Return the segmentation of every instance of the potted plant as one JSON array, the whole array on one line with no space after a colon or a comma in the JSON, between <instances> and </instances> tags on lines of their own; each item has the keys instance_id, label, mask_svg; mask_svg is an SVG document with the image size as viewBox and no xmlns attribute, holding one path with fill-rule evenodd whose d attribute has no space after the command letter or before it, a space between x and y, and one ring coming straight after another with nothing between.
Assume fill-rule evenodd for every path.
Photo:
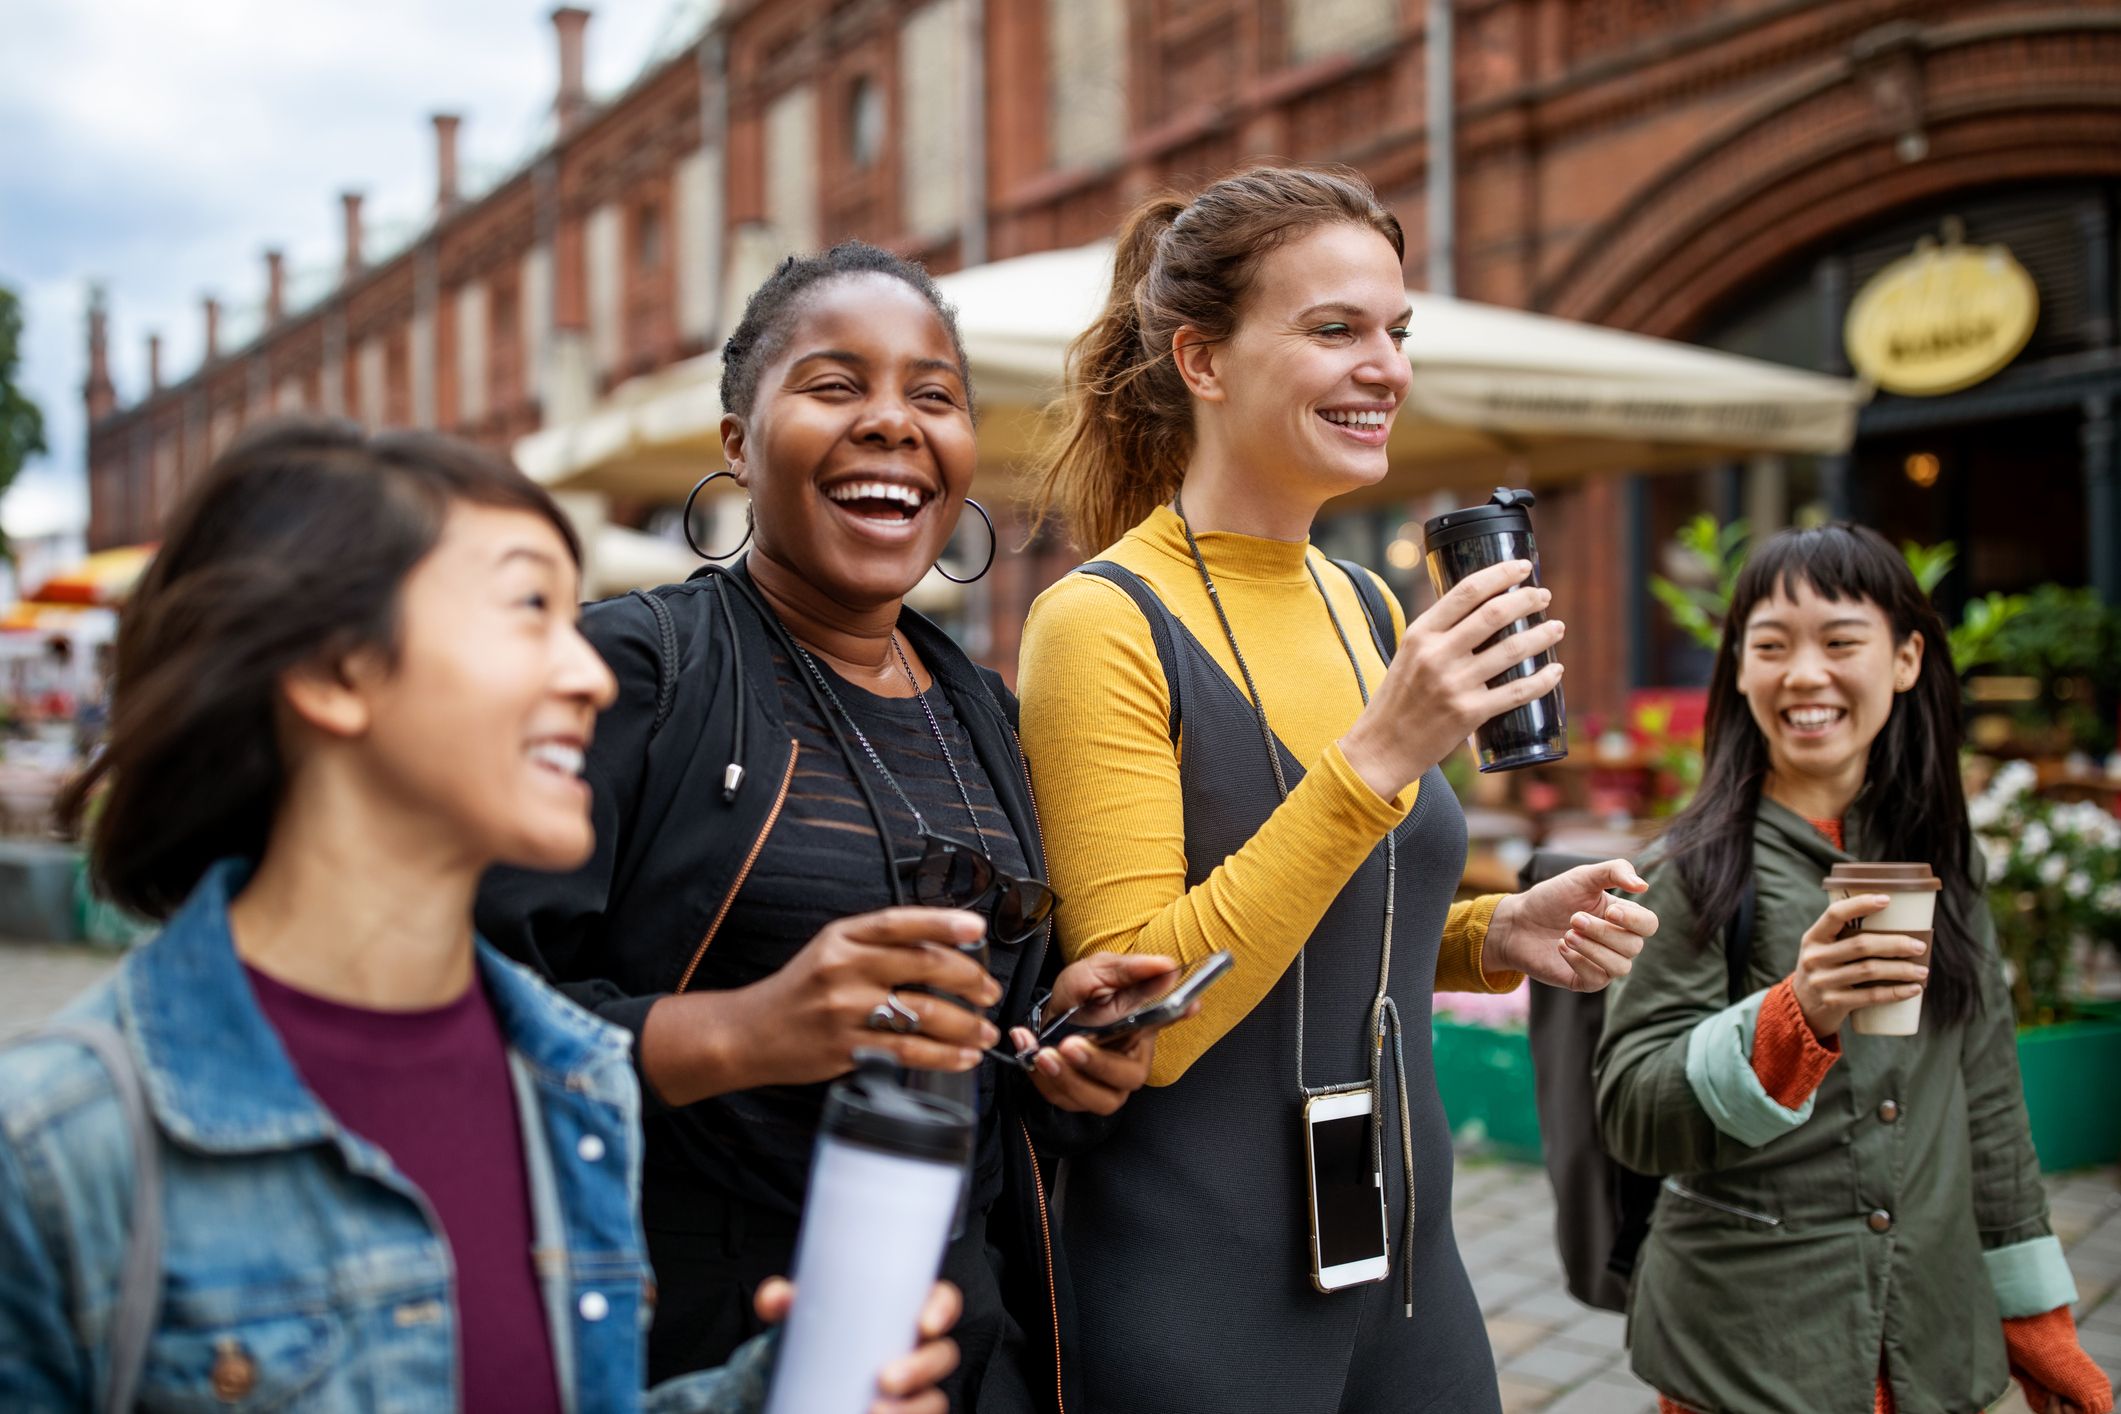
<instances>
[{"instance_id":1,"label":"potted plant","mask_svg":"<svg viewBox=\"0 0 2121 1414\"><path fill-rule=\"evenodd\" d=\"M2036 1148L2049 1170L2112 1162L2121 1156L2121 1107L2114 1104L2110 1082L2121 1077L2121 1006L2080 999L2074 986L2077 964L2093 947L2113 947L2121 937L2121 823L2094 803L2062 804L2042 799L2035 791L2036 771L2024 761L2002 765L1969 804L1969 814L1988 869L1989 901L2019 1023L2019 1062Z\"/></svg>"}]
</instances>

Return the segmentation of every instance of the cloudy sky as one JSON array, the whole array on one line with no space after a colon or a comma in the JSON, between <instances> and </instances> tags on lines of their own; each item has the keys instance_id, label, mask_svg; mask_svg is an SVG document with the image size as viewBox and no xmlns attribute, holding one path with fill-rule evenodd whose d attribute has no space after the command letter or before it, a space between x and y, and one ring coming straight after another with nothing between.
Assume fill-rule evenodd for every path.
<instances>
[{"instance_id":1,"label":"cloudy sky","mask_svg":"<svg viewBox=\"0 0 2121 1414\"><path fill-rule=\"evenodd\" d=\"M557 75L549 0L88 0L0 0L0 279L26 303L25 382L45 413L50 452L21 477L0 510L9 532L29 536L85 519L83 386L87 286L101 281L109 293L113 374L122 403L137 400L146 385L146 334L162 334L164 380L186 377L203 354L202 295L214 292L224 303L223 347L246 340L263 307L263 249L287 249L295 299L326 285L340 257L340 191L366 192L370 255L416 230L433 200L432 112L461 112L460 159L466 185L481 185L525 159L538 142ZM587 40L590 89L600 97L625 86L652 54L697 32L708 0L584 0L595 13Z\"/></svg>"}]
</instances>

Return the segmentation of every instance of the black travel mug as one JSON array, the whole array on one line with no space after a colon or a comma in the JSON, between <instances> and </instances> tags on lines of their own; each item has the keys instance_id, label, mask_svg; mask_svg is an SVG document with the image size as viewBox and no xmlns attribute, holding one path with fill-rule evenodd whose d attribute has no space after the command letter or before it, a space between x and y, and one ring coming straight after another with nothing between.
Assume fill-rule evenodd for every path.
<instances>
[{"instance_id":1,"label":"black travel mug","mask_svg":"<svg viewBox=\"0 0 2121 1414\"><path fill-rule=\"evenodd\" d=\"M1428 520L1423 528L1426 562L1432 585L1439 599L1464 578L1488 566L1520 558L1532 562L1531 586L1539 584L1538 557L1529 514L1535 498L1530 491L1498 488L1485 505L1452 511ZM1475 754L1481 772L1503 771L1563 759L1567 754L1565 707L1561 688L1557 688L1478 727L1474 735ZM1542 651L1490 681L1490 687L1533 675L1554 660L1551 651ZM1537 613L1512 623L1478 646L1482 651L1507 636L1544 623L1545 615Z\"/></svg>"}]
</instances>

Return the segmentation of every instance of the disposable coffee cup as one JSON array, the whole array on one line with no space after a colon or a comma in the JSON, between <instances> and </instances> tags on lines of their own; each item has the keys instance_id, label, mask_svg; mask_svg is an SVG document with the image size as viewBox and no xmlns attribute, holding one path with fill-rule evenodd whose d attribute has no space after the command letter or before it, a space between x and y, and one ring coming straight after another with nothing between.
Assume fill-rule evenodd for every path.
<instances>
[{"instance_id":1,"label":"disposable coffee cup","mask_svg":"<svg viewBox=\"0 0 2121 1414\"><path fill-rule=\"evenodd\" d=\"M796 1298L782 1341L766 1406L768 1414L863 1414L875 1400L882 1366L916 1348L920 1312L940 1269L973 1154L974 1116L968 1107L903 1086L887 1053L862 1052L859 1072L832 1085L825 1102L794 1259Z\"/></svg>"},{"instance_id":2,"label":"disposable coffee cup","mask_svg":"<svg viewBox=\"0 0 2121 1414\"><path fill-rule=\"evenodd\" d=\"M1428 520L1424 526L1425 559L1432 585L1439 599L1467 576L1489 566L1521 558L1534 566L1528 585L1539 585L1538 556L1528 511L1536 501L1531 491L1497 488L1486 505L1452 511ZM1568 754L1563 692L1558 686L1545 695L1482 724L1474 733L1474 750L1480 772L1499 772L1562 759ZM1533 675L1555 660L1551 650L1539 653L1489 681L1490 688ZM1506 637L1544 623L1546 615L1537 613L1509 624L1478 647L1481 652Z\"/></svg>"},{"instance_id":3,"label":"disposable coffee cup","mask_svg":"<svg viewBox=\"0 0 2121 1414\"><path fill-rule=\"evenodd\" d=\"M1927 863L1858 862L1836 864L1824 882L1831 899L1839 901L1862 895L1884 895L1890 901L1883 911L1850 921L1843 937L1863 932L1886 933L1911 937L1924 945L1924 952L1915 961L1928 964L1935 907L1942 884ZM1912 1036L1918 1034L1923 994L1856 1010L1849 1018L1857 1034L1885 1036ZM1873 987L1901 985L1893 983L1872 983Z\"/></svg>"}]
</instances>

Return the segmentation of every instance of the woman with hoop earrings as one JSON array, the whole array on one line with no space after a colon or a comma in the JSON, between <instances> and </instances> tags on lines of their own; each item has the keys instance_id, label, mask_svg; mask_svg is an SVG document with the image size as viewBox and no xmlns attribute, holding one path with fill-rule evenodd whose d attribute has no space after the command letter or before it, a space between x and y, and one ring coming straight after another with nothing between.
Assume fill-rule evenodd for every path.
<instances>
[{"instance_id":1,"label":"woman with hoop earrings","mask_svg":"<svg viewBox=\"0 0 2121 1414\"><path fill-rule=\"evenodd\" d=\"M587 757L598 849L585 867L564 875L503 871L488 878L478 913L485 935L635 1038L645 1102L644 1223L659 1289L649 1360L658 1377L715 1364L756 1331L752 1289L790 1264L824 1090L863 1046L890 1049L913 1074L974 1104L980 1123L967 1215L942 1272L964 1292L960 1373L945 1386L956 1410L1050 1408L1075 1375L1060 1353L1069 1293L1047 1218L1039 1151L1110 1113L1147 1078L1152 1039L1109 1050L1074 1038L1018 1067L987 1062L1006 1031L1016 1054L1037 1044L1020 1024L1173 967L1170 959L1100 956L1063 969L1048 922L1054 905L1008 690L903 601L951 542L975 469L971 391L954 315L921 267L851 242L818 256L788 259L752 297L724 352L722 437L729 476L751 496L751 529L741 561L706 565L686 582L590 606L581 624L620 682Z\"/></svg>"}]
</instances>

